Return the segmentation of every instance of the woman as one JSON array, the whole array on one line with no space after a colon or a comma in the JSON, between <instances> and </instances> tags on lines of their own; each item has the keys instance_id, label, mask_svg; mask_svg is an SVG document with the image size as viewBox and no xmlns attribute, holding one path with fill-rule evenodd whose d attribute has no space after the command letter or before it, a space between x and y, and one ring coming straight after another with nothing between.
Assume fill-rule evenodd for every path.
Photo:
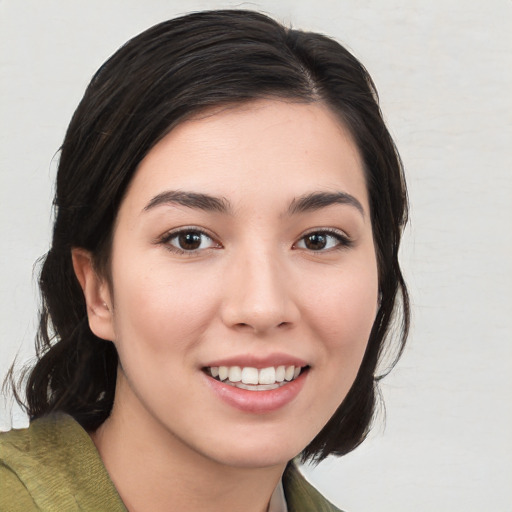
<instances>
[{"instance_id":1,"label":"woman","mask_svg":"<svg viewBox=\"0 0 512 512\"><path fill-rule=\"evenodd\" d=\"M64 141L58 171L53 242L42 267L40 282L44 304L39 333L39 359L25 387L31 427L1 435L0 470L6 491L0 497L1 510L221 510L268 511L338 510L302 479L292 459L319 461L331 454L344 455L360 444L369 430L376 398L377 365L393 318L402 312L401 352L408 327L408 297L396 256L407 213L406 192L400 159L381 117L373 82L361 64L340 45L324 36L287 29L265 16L251 11L214 11L193 14L155 26L128 42L99 69L74 115Z\"/></svg>"}]
</instances>

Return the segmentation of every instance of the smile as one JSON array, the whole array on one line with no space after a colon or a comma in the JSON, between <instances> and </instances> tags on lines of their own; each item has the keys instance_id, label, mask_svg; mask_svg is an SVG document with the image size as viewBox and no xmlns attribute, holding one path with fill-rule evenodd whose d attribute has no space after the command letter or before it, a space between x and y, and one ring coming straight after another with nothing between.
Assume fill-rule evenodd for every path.
<instances>
[{"instance_id":1,"label":"smile","mask_svg":"<svg viewBox=\"0 0 512 512\"><path fill-rule=\"evenodd\" d=\"M215 366L205 368L206 373L216 380L240 389L255 391L267 391L277 389L296 379L307 367L303 367L291 365L287 366L282 365L274 367L273 366L259 369L254 367L226 366Z\"/></svg>"}]
</instances>

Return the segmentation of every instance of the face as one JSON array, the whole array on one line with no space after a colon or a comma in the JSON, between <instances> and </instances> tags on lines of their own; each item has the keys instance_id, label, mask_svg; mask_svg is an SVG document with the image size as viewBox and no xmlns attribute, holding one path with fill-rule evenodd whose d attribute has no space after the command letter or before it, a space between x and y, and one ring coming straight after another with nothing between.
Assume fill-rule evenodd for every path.
<instances>
[{"instance_id":1,"label":"face","mask_svg":"<svg viewBox=\"0 0 512 512\"><path fill-rule=\"evenodd\" d=\"M318 433L344 399L358 371L376 313L378 292L377 267L362 161L348 132L324 105L265 100L221 110L182 123L158 143L141 162L119 210L114 233L111 264L112 285L108 296L111 336L119 353L120 365L114 414L124 415L149 432L175 446L223 465L260 467L284 463L300 452Z\"/></svg>"}]
</instances>

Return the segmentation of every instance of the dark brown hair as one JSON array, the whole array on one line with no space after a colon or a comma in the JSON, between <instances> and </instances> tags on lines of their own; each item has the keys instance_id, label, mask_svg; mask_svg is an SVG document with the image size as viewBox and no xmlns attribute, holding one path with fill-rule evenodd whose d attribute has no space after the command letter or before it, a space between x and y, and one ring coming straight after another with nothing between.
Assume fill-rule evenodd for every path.
<instances>
[{"instance_id":1,"label":"dark brown hair","mask_svg":"<svg viewBox=\"0 0 512 512\"><path fill-rule=\"evenodd\" d=\"M137 36L117 51L95 74L71 121L61 149L55 200L56 217L51 248L44 259L40 276L42 306L37 344L38 362L30 372L26 386L26 409L32 419L57 410L69 413L87 430L94 430L109 416L114 398L118 357L113 343L98 338L89 329L84 298L72 267L71 248L80 247L92 251L98 270L107 274L113 227L120 204L139 163L157 142L183 120L208 108L264 98L281 98L301 102L325 102L351 132L364 163L378 263L380 303L363 362L353 386L333 417L302 454L303 458L321 460L330 454L344 455L362 442L369 430L376 404L377 366L394 319L400 319L397 358L403 349L409 324L409 309L407 293L398 262L398 251L401 233L407 217L407 197L401 162L393 142L381 116L375 87L368 73L356 58L334 40L319 34L288 29L263 14L242 10L221 10L195 13L159 24Z\"/></svg>"}]
</instances>

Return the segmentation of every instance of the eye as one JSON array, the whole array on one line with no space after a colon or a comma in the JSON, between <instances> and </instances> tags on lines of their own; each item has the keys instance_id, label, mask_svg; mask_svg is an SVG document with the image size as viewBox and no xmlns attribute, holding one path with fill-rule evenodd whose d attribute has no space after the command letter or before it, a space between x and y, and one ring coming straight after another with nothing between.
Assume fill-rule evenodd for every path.
<instances>
[{"instance_id":1,"label":"eye","mask_svg":"<svg viewBox=\"0 0 512 512\"><path fill-rule=\"evenodd\" d=\"M319 252L339 248L351 247L352 242L348 237L340 232L336 231L324 230L320 231L311 232L302 237L295 245L296 248Z\"/></svg>"},{"instance_id":2,"label":"eye","mask_svg":"<svg viewBox=\"0 0 512 512\"><path fill-rule=\"evenodd\" d=\"M194 252L206 249L219 247L221 246L209 236L201 230L188 228L169 233L160 241L165 244L166 244L169 249L179 253L188 252Z\"/></svg>"}]
</instances>

